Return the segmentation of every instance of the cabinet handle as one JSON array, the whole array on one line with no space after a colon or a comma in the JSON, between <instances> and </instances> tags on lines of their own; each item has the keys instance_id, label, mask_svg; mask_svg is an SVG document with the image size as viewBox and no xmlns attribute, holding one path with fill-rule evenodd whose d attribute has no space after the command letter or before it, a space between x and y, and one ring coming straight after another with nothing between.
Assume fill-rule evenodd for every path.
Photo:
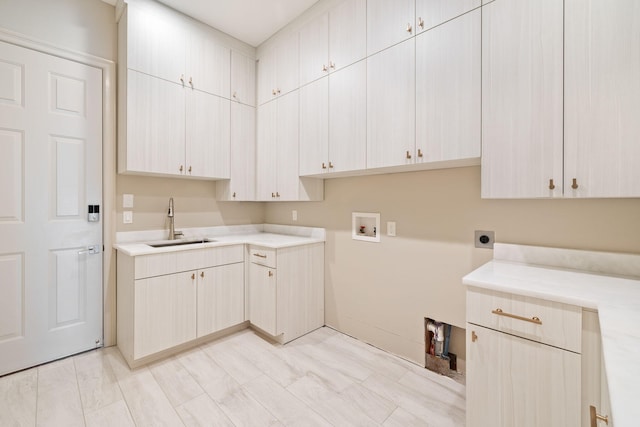
<instances>
[{"instance_id":1,"label":"cabinet handle","mask_svg":"<svg viewBox=\"0 0 640 427\"><path fill-rule=\"evenodd\" d=\"M331 61L329 61L329 67L333 69L335 69L335 63L334 63Z\"/></svg>"},{"instance_id":2,"label":"cabinet handle","mask_svg":"<svg viewBox=\"0 0 640 427\"><path fill-rule=\"evenodd\" d=\"M182 74L179 79L182 84L184 84L184 75Z\"/></svg>"},{"instance_id":3,"label":"cabinet handle","mask_svg":"<svg viewBox=\"0 0 640 427\"><path fill-rule=\"evenodd\" d=\"M192 171L192 166L189 166L188 172L191 173Z\"/></svg>"},{"instance_id":4,"label":"cabinet handle","mask_svg":"<svg viewBox=\"0 0 640 427\"><path fill-rule=\"evenodd\" d=\"M191 279L194 280L195 280L195 274L194 272L191 276Z\"/></svg>"},{"instance_id":5,"label":"cabinet handle","mask_svg":"<svg viewBox=\"0 0 640 427\"><path fill-rule=\"evenodd\" d=\"M327 169L327 167L325 163L323 161L322 165L322 169Z\"/></svg>"},{"instance_id":6,"label":"cabinet handle","mask_svg":"<svg viewBox=\"0 0 640 427\"><path fill-rule=\"evenodd\" d=\"M272 192L272 198L275 198L275 193Z\"/></svg>"},{"instance_id":7,"label":"cabinet handle","mask_svg":"<svg viewBox=\"0 0 640 427\"><path fill-rule=\"evenodd\" d=\"M477 333L476 335L475 331L472 331L471 336L472 342L476 342L478 338Z\"/></svg>"},{"instance_id":8,"label":"cabinet handle","mask_svg":"<svg viewBox=\"0 0 640 427\"><path fill-rule=\"evenodd\" d=\"M537 317L533 317L529 318L516 315L504 312L503 311L502 309L498 308L494 310L492 310L492 313L498 315L507 317L532 323L540 325L542 325L542 324L541 320Z\"/></svg>"},{"instance_id":9,"label":"cabinet handle","mask_svg":"<svg viewBox=\"0 0 640 427\"><path fill-rule=\"evenodd\" d=\"M331 169L335 167L334 166L330 160L329 164L329 168Z\"/></svg>"},{"instance_id":10,"label":"cabinet handle","mask_svg":"<svg viewBox=\"0 0 640 427\"><path fill-rule=\"evenodd\" d=\"M277 89L277 94L280 94L281 92L281 90L279 89Z\"/></svg>"},{"instance_id":11,"label":"cabinet handle","mask_svg":"<svg viewBox=\"0 0 640 427\"><path fill-rule=\"evenodd\" d=\"M407 26L406 31L411 34L413 30L413 29L410 23L408 23Z\"/></svg>"},{"instance_id":12,"label":"cabinet handle","mask_svg":"<svg viewBox=\"0 0 640 427\"><path fill-rule=\"evenodd\" d=\"M276 192L276 197L279 198L280 196L279 192Z\"/></svg>"},{"instance_id":13,"label":"cabinet handle","mask_svg":"<svg viewBox=\"0 0 640 427\"><path fill-rule=\"evenodd\" d=\"M412 157L409 151L406 151L406 159L411 159Z\"/></svg>"},{"instance_id":14,"label":"cabinet handle","mask_svg":"<svg viewBox=\"0 0 640 427\"><path fill-rule=\"evenodd\" d=\"M191 76L189 79L189 83L191 86L192 88L193 86L193 79Z\"/></svg>"},{"instance_id":15,"label":"cabinet handle","mask_svg":"<svg viewBox=\"0 0 640 427\"><path fill-rule=\"evenodd\" d=\"M236 192L233 192L232 197L235 198L236 198Z\"/></svg>"},{"instance_id":16,"label":"cabinet handle","mask_svg":"<svg viewBox=\"0 0 640 427\"><path fill-rule=\"evenodd\" d=\"M607 426L608 424L608 416L603 416L599 414L597 414L596 408L592 405L591 404L589 408L590 412L590 427L597 427L598 420L599 421L604 421Z\"/></svg>"},{"instance_id":17,"label":"cabinet handle","mask_svg":"<svg viewBox=\"0 0 640 427\"><path fill-rule=\"evenodd\" d=\"M418 149L418 156L419 158L423 158L423 154L421 150L422 149Z\"/></svg>"},{"instance_id":18,"label":"cabinet handle","mask_svg":"<svg viewBox=\"0 0 640 427\"><path fill-rule=\"evenodd\" d=\"M184 169L183 165L180 165L179 171L182 173Z\"/></svg>"},{"instance_id":19,"label":"cabinet handle","mask_svg":"<svg viewBox=\"0 0 640 427\"><path fill-rule=\"evenodd\" d=\"M200 275L201 278L204 278L205 276L204 272L201 272Z\"/></svg>"},{"instance_id":20,"label":"cabinet handle","mask_svg":"<svg viewBox=\"0 0 640 427\"><path fill-rule=\"evenodd\" d=\"M556 187L554 183L554 180L552 179L549 180L549 184L548 188L551 190L554 190Z\"/></svg>"},{"instance_id":21,"label":"cabinet handle","mask_svg":"<svg viewBox=\"0 0 640 427\"><path fill-rule=\"evenodd\" d=\"M323 72L328 72L328 70L327 66L323 64L322 69Z\"/></svg>"},{"instance_id":22,"label":"cabinet handle","mask_svg":"<svg viewBox=\"0 0 640 427\"><path fill-rule=\"evenodd\" d=\"M268 272L268 277L272 277L273 276L273 272L271 271Z\"/></svg>"},{"instance_id":23,"label":"cabinet handle","mask_svg":"<svg viewBox=\"0 0 640 427\"><path fill-rule=\"evenodd\" d=\"M253 256L261 258L267 258L267 255L260 254L258 253L254 253Z\"/></svg>"},{"instance_id":24,"label":"cabinet handle","mask_svg":"<svg viewBox=\"0 0 640 427\"><path fill-rule=\"evenodd\" d=\"M574 178L573 177L572 182L571 188L574 189L576 189L580 186L577 184L577 180L578 179Z\"/></svg>"},{"instance_id":25,"label":"cabinet handle","mask_svg":"<svg viewBox=\"0 0 640 427\"><path fill-rule=\"evenodd\" d=\"M272 95L276 96L275 95L277 94L276 89L273 89L272 91Z\"/></svg>"},{"instance_id":26,"label":"cabinet handle","mask_svg":"<svg viewBox=\"0 0 640 427\"><path fill-rule=\"evenodd\" d=\"M232 95L232 96L234 99L237 98L237 93L235 90Z\"/></svg>"},{"instance_id":27,"label":"cabinet handle","mask_svg":"<svg viewBox=\"0 0 640 427\"><path fill-rule=\"evenodd\" d=\"M418 26L422 29L424 29L424 21L420 16L418 19Z\"/></svg>"}]
</instances>

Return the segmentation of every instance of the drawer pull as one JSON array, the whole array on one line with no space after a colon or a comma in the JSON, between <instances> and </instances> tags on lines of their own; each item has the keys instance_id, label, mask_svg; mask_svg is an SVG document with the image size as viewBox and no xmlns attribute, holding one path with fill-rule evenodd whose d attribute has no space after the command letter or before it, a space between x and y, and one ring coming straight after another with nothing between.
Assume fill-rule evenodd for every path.
<instances>
[{"instance_id":1,"label":"drawer pull","mask_svg":"<svg viewBox=\"0 0 640 427\"><path fill-rule=\"evenodd\" d=\"M267 255L257 254L259 253L254 253L253 256L263 258L267 258Z\"/></svg>"},{"instance_id":2,"label":"drawer pull","mask_svg":"<svg viewBox=\"0 0 640 427\"><path fill-rule=\"evenodd\" d=\"M492 313L498 315L513 318L519 320L525 321L536 324L541 325L543 325L542 324L541 320L537 317L528 318L508 313L503 312L503 310L499 308L492 310Z\"/></svg>"},{"instance_id":3,"label":"drawer pull","mask_svg":"<svg viewBox=\"0 0 640 427\"><path fill-rule=\"evenodd\" d=\"M273 272L271 271L268 272L268 277L272 277L273 276Z\"/></svg>"},{"instance_id":4,"label":"drawer pull","mask_svg":"<svg viewBox=\"0 0 640 427\"><path fill-rule=\"evenodd\" d=\"M608 425L608 416L603 416L599 414L597 414L597 412L596 408L592 405L591 404L589 408L590 410L590 426L593 427L597 427L598 420L599 421L604 421L605 424Z\"/></svg>"},{"instance_id":5,"label":"drawer pull","mask_svg":"<svg viewBox=\"0 0 640 427\"><path fill-rule=\"evenodd\" d=\"M476 335L475 331L472 331L471 336L472 342L476 342L478 338L477 333Z\"/></svg>"}]
</instances>

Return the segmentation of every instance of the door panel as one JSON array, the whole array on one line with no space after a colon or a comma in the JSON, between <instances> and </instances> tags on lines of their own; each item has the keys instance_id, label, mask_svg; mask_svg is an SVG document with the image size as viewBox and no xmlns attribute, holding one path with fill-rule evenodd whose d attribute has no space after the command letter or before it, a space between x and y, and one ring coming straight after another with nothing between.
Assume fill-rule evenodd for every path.
<instances>
[{"instance_id":1,"label":"door panel","mask_svg":"<svg viewBox=\"0 0 640 427\"><path fill-rule=\"evenodd\" d=\"M0 117L0 196L3 200L0 211L0 325L0 375L96 347L102 340L102 221L87 222L87 205L102 205L102 70L12 45L0 43ZM88 246L96 246L97 253L84 252Z\"/></svg>"}]
</instances>

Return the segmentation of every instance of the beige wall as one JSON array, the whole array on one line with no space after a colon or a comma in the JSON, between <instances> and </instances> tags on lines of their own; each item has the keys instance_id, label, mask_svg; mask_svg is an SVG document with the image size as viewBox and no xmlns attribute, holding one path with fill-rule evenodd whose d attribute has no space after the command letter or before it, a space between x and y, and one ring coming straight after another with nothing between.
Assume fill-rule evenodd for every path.
<instances>
[{"instance_id":1,"label":"beige wall","mask_svg":"<svg viewBox=\"0 0 640 427\"><path fill-rule=\"evenodd\" d=\"M114 7L99 0L1 0L0 5L0 28L16 32L46 42L55 46L89 54L111 60L116 60L117 45L115 15Z\"/></svg>"},{"instance_id":2,"label":"beige wall","mask_svg":"<svg viewBox=\"0 0 640 427\"><path fill-rule=\"evenodd\" d=\"M461 327L465 326L465 291L461 283L462 276L492 258L492 250L473 248L473 230L494 230L498 242L621 252L640 253L640 199L585 200L480 200L480 167L325 180L325 202L309 203L274 203L266 205L265 222L291 224L291 209L299 211L297 224L327 228L325 280L326 323L340 330L419 363L423 362L423 317L428 316ZM353 211L381 213L381 243L355 241L351 239L351 215ZM464 336L457 336L451 350L464 358ZM386 237L386 221L397 221L397 237Z\"/></svg>"},{"instance_id":3,"label":"beige wall","mask_svg":"<svg viewBox=\"0 0 640 427\"><path fill-rule=\"evenodd\" d=\"M264 222L264 209L261 203L249 202L244 203L228 202L216 202L215 197L215 182L209 181L188 180L176 178L166 178L123 175L117 175L117 200L116 204L117 214L117 231L126 231L168 228L167 215L169 197L173 197L175 205L175 226L177 230L187 227L202 227L224 225L234 225ZM122 194L134 194L134 205L133 212L134 224L122 224Z\"/></svg>"}]
</instances>

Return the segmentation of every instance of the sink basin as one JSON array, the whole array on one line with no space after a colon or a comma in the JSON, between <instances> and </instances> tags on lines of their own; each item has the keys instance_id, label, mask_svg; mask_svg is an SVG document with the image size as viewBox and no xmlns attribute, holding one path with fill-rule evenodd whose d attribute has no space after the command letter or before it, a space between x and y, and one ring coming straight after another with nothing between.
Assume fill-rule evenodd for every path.
<instances>
[{"instance_id":1,"label":"sink basin","mask_svg":"<svg viewBox=\"0 0 640 427\"><path fill-rule=\"evenodd\" d=\"M156 248L175 246L189 245L206 243L210 242L214 242L217 240L209 239L205 238L205 239L199 238L201 239L185 239L173 240L163 241L155 243L147 243L147 245Z\"/></svg>"}]
</instances>

